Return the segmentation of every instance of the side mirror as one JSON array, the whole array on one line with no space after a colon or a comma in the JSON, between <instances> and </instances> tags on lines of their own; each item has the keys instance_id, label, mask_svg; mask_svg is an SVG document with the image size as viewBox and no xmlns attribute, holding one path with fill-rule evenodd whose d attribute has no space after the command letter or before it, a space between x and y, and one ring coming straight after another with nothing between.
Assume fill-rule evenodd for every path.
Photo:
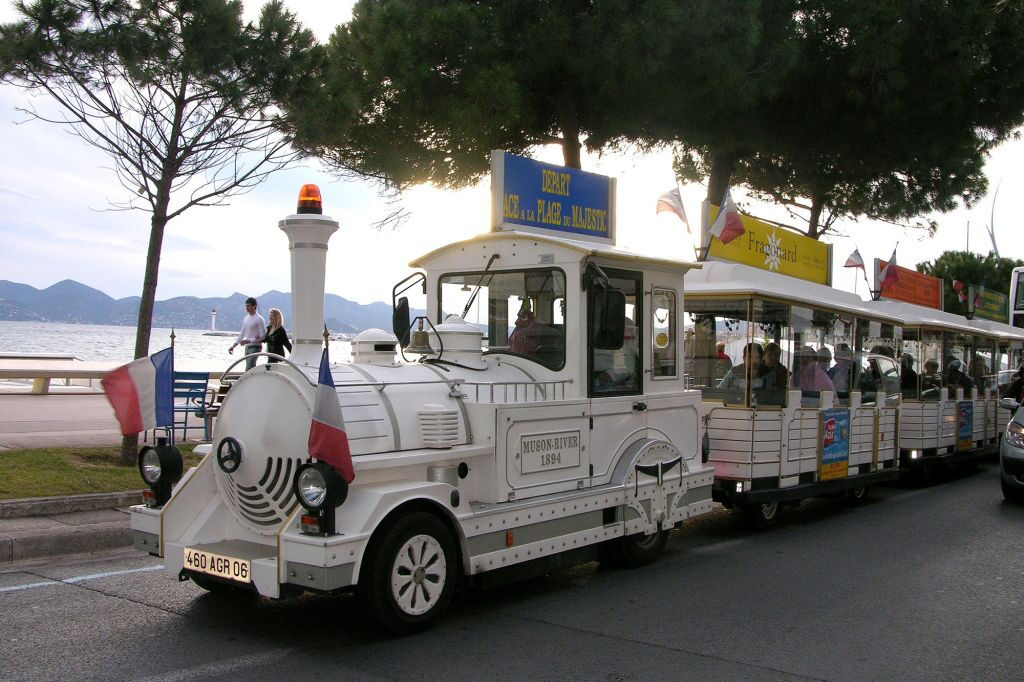
<instances>
[{"instance_id":1,"label":"side mirror","mask_svg":"<svg viewBox=\"0 0 1024 682\"><path fill-rule=\"evenodd\" d=\"M1011 398L1002 398L999 402L1000 407L1011 411L1015 411L1020 407L1020 403L1019 403Z\"/></svg>"},{"instance_id":2,"label":"side mirror","mask_svg":"<svg viewBox=\"0 0 1024 682\"><path fill-rule=\"evenodd\" d=\"M393 333L397 337L402 348L408 347L411 325L409 303L408 298L403 296L398 301L393 310Z\"/></svg>"},{"instance_id":3,"label":"side mirror","mask_svg":"<svg viewBox=\"0 0 1024 682\"><path fill-rule=\"evenodd\" d=\"M590 337L592 347L596 349L609 350L618 350L622 348L624 343L625 323L625 296L622 291L615 289L607 289L600 287L594 287L591 291L590 302L592 309L590 317Z\"/></svg>"}]
</instances>

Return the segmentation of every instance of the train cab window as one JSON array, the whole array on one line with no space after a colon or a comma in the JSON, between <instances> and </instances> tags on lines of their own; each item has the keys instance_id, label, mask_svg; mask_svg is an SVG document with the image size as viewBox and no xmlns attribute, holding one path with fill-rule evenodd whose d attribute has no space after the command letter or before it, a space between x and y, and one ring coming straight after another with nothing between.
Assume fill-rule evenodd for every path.
<instances>
[{"instance_id":1,"label":"train cab window","mask_svg":"<svg viewBox=\"0 0 1024 682\"><path fill-rule=\"evenodd\" d=\"M642 279L640 274L614 270L605 268L604 272L608 277L610 288L621 290L625 297L625 313L623 346L618 349L607 349L595 348L588 340L589 358L589 395L594 396L605 396L638 394L642 392L641 325ZM588 306L588 315L594 314L593 306Z\"/></svg>"},{"instance_id":2,"label":"train cab window","mask_svg":"<svg viewBox=\"0 0 1024 682\"><path fill-rule=\"evenodd\" d=\"M652 375L653 379L664 378L673 378L678 375L677 364L677 349L676 292L668 289L654 289L652 294L651 317Z\"/></svg>"},{"instance_id":3,"label":"train cab window","mask_svg":"<svg viewBox=\"0 0 1024 682\"><path fill-rule=\"evenodd\" d=\"M479 327L484 335L487 352L512 354L524 357L551 369L559 370L565 365L565 274L559 269L549 268L518 271L496 271L446 274L440 278L440 320L451 314L462 314L468 304L469 308L465 315L466 321Z\"/></svg>"}]
</instances>

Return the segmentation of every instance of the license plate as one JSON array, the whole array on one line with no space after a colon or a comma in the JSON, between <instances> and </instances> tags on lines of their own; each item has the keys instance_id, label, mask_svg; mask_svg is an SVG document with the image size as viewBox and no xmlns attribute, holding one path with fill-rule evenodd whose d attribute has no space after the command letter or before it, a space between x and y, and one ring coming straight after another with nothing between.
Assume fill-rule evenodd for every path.
<instances>
[{"instance_id":1,"label":"license plate","mask_svg":"<svg viewBox=\"0 0 1024 682\"><path fill-rule=\"evenodd\" d=\"M244 583L250 583L250 561L246 559L239 559L220 555L187 547L184 550L184 568L190 570Z\"/></svg>"}]
</instances>

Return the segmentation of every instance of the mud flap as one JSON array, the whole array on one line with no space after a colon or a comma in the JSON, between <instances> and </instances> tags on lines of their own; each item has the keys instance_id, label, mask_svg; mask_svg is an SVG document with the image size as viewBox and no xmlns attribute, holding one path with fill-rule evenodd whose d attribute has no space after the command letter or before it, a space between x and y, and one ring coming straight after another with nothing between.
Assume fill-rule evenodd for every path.
<instances>
[{"instance_id":1,"label":"mud flap","mask_svg":"<svg viewBox=\"0 0 1024 682\"><path fill-rule=\"evenodd\" d=\"M641 443L625 482L625 535L641 533L648 535L663 529L671 527L687 518L688 513L685 501L687 485L687 466L680 452L672 444L662 441L646 441Z\"/></svg>"}]
</instances>

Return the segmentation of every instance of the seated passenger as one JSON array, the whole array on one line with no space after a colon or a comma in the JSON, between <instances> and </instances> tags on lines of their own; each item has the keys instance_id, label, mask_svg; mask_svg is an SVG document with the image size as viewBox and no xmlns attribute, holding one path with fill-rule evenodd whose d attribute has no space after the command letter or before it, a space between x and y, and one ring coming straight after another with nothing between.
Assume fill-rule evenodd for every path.
<instances>
[{"instance_id":1,"label":"seated passenger","mask_svg":"<svg viewBox=\"0 0 1024 682\"><path fill-rule=\"evenodd\" d=\"M516 319L514 329L509 339L510 351L528 356L537 348L538 324L532 311L528 300L524 300Z\"/></svg>"},{"instance_id":2,"label":"seated passenger","mask_svg":"<svg viewBox=\"0 0 1024 682\"><path fill-rule=\"evenodd\" d=\"M971 390L975 385L968 375L964 372L965 366L962 361L954 357L949 361L945 377L945 384L952 389L959 387L964 389L965 395L969 395Z\"/></svg>"},{"instance_id":3,"label":"seated passenger","mask_svg":"<svg viewBox=\"0 0 1024 682\"><path fill-rule=\"evenodd\" d=\"M851 383L851 377L854 366L852 362L852 352L849 345L845 343L840 343L836 348L835 363L827 372L832 382L837 393L843 396L848 395Z\"/></svg>"},{"instance_id":4,"label":"seated passenger","mask_svg":"<svg viewBox=\"0 0 1024 682\"><path fill-rule=\"evenodd\" d=\"M720 378L725 376L725 374L732 368L732 362L730 357L725 351L725 343L720 342L716 344L715 365L715 376Z\"/></svg>"},{"instance_id":5,"label":"seated passenger","mask_svg":"<svg viewBox=\"0 0 1024 682\"><path fill-rule=\"evenodd\" d=\"M920 375L921 391L921 399L937 399L941 385L941 377L938 373L939 364L937 360L933 359L927 359L924 364L924 372Z\"/></svg>"},{"instance_id":6,"label":"seated passenger","mask_svg":"<svg viewBox=\"0 0 1024 682\"><path fill-rule=\"evenodd\" d=\"M763 350L759 343L748 343L743 349L743 362L732 367L721 381L718 387L724 389L745 390L747 386L747 379L751 378L751 388L763 388L763 379L760 375L759 369L761 362Z\"/></svg>"},{"instance_id":7,"label":"seated passenger","mask_svg":"<svg viewBox=\"0 0 1024 682\"><path fill-rule=\"evenodd\" d=\"M764 389L783 391L789 386L789 370L780 361L782 351L780 345L774 342L770 342L764 346L764 361L759 370L759 374L763 379Z\"/></svg>"},{"instance_id":8,"label":"seated passenger","mask_svg":"<svg viewBox=\"0 0 1024 682\"><path fill-rule=\"evenodd\" d=\"M799 369L794 378L796 384L803 392L814 391L835 391L835 386L825 371L821 369L819 362L819 354L812 346L805 346L798 355Z\"/></svg>"},{"instance_id":9,"label":"seated passenger","mask_svg":"<svg viewBox=\"0 0 1024 682\"><path fill-rule=\"evenodd\" d=\"M904 398L916 398L918 389L918 373L913 369L914 359L908 352L901 355L901 390Z\"/></svg>"}]
</instances>

